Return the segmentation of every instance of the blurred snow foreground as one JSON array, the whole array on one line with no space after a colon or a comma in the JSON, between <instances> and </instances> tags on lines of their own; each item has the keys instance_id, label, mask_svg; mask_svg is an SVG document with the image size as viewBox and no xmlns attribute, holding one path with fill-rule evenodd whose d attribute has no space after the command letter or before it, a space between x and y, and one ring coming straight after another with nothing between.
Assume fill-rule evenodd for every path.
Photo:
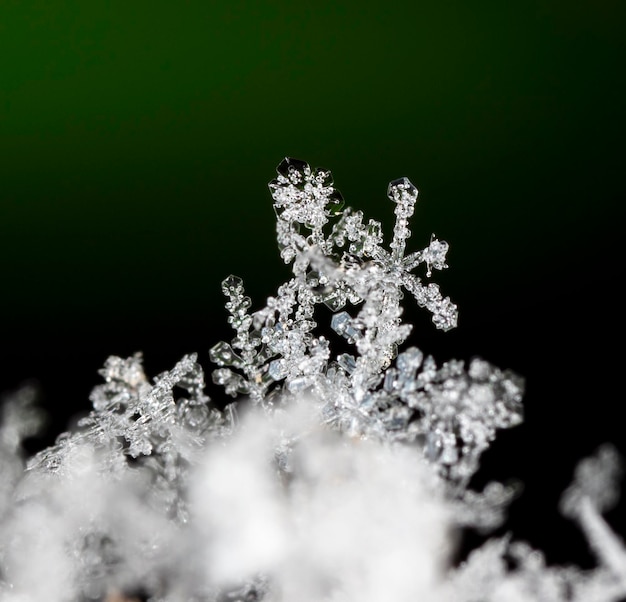
<instances>
[{"instance_id":1,"label":"blurred snow foreground","mask_svg":"<svg viewBox=\"0 0 626 602\"><path fill-rule=\"evenodd\" d=\"M347 602L612 601L626 595L626 550L600 514L617 500L618 457L609 445L579 465L574 482L563 496L562 511L579 523L599 561L594 570L546 565L541 553L508 536L490 538L459 564L452 561L461 528L474 528L485 534L503 522L515 489L493 482L482 491L471 490L470 480L498 429L513 427L522 421L523 380L476 358L468 364L451 360L440 366L416 347L402 348L412 328L401 320L405 292L431 314L435 327L448 331L457 324L457 308L430 279L433 270L444 270L448 244L433 237L425 249L407 254L408 226L419 193L405 177L390 183L388 193L397 215L391 243L385 249L380 224L347 207L327 171L288 157L277 167L278 177L269 184L277 217L277 237L282 259L292 266L293 275L260 310L253 312L241 280L231 275L221 284L235 338L211 347L212 380L223 387L227 403L210 400L205 391L204 374L195 354L183 357L173 369L150 380L143 372L141 353L129 358L110 357L100 372L104 380L91 394L93 410L50 448L26 459L20 443L38 429L39 415L28 387L19 391L4 403L0 436L0 602L123 601L141 597L152 602L252 601ZM317 324L326 313L330 328Z\"/></svg>"}]
</instances>

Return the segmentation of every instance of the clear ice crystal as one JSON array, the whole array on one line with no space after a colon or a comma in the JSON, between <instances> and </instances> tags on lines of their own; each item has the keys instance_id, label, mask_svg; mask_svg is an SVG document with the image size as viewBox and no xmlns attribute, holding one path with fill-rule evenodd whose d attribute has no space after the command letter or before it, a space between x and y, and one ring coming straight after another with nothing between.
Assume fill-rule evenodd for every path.
<instances>
[{"instance_id":1,"label":"clear ice crystal","mask_svg":"<svg viewBox=\"0 0 626 602\"><path fill-rule=\"evenodd\" d=\"M300 223L315 231L326 224L329 216L340 211L343 204L343 200L340 194L332 185L332 177L329 171L322 169L312 170L306 162L290 158L286 158L277 166L278 178L271 181L269 185L274 201L274 207L280 220L290 223Z\"/></svg>"},{"instance_id":2,"label":"clear ice crystal","mask_svg":"<svg viewBox=\"0 0 626 602\"><path fill-rule=\"evenodd\" d=\"M475 359L466 371L462 363L450 362L439 368L425 361L422 351L413 346L397 355L412 330L410 325L401 323L403 288L411 293L419 305L432 312L435 325L446 331L457 325L456 305L442 296L436 283L425 284L410 272L423 263L429 278L433 269L445 269L448 244L432 236L426 249L404 255L410 233L408 225L417 201L418 190L406 177L392 181L387 195L394 204L396 218L390 251L384 250L381 224L348 207L338 215L327 208L338 193L328 170L315 170L303 161L287 158L277 168L278 178L269 183L277 216L277 235L283 259L288 248L293 267L293 278L278 288L276 296L268 298L266 306L247 319L250 304L240 279L230 275L222 285L236 335L231 343L219 342L210 351L210 359L220 367L213 373L213 381L224 386L231 396L248 393L253 401L262 402L270 392L282 391L293 394L310 389L326 403L325 417L333 425L349 424L353 433L423 441L425 454L452 482L465 482L478 467L478 458L493 440L497 429L513 426L521 421L522 381ZM334 355L328 341L316 334L315 306L322 303L336 311L331 317L330 328L354 348L354 352ZM359 308L355 315L340 309L349 304ZM336 370L342 370L346 377L337 381Z\"/></svg>"},{"instance_id":3,"label":"clear ice crystal","mask_svg":"<svg viewBox=\"0 0 626 602\"><path fill-rule=\"evenodd\" d=\"M353 343L361 337L361 333L359 329L355 328L352 318L347 312L340 312L335 314L334 314L331 320L331 328L337 333L352 343Z\"/></svg>"}]
</instances>

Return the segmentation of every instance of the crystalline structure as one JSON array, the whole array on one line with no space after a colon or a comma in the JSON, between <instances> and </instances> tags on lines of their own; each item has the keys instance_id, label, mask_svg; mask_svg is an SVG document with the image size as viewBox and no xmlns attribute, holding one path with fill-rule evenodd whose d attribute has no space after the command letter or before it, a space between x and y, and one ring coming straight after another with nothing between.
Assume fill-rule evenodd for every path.
<instances>
[{"instance_id":1,"label":"crystalline structure","mask_svg":"<svg viewBox=\"0 0 626 602\"><path fill-rule=\"evenodd\" d=\"M109 357L89 398L93 409L50 447L27 459L22 442L42 425L32 388L26 386L4 400L0 433L0 602L130 601L138 591L149 602L355 601L504 602L617 602L626 596L626 548L601 515L616 502L620 460L610 445L580 464L560 506L564 514L579 524L599 563L595 569L548 565L542 553L508 535L488 539L457 566L452 559L462 529L475 529L487 535L505 522L509 503L519 492L516 486L491 481L479 492L469 486L484 453L500 431L522 423L524 379L482 359L437 361L408 341L413 327L402 321L404 294L432 314L433 325L444 332L457 325L457 308L430 279L434 271L446 269L447 243L432 236L424 249L407 253L418 191L406 177L392 181L387 190L396 217L390 244L385 249L382 224L345 205L329 171L286 157L269 186L277 219L277 238L281 259L292 268L292 276L256 311L241 279L231 275L221 282L233 338L210 346L211 377L225 399L210 399L205 392L204 372L195 353L184 356L172 369L149 380L139 353L127 358Z\"/></svg>"},{"instance_id":2,"label":"crystalline structure","mask_svg":"<svg viewBox=\"0 0 626 602\"><path fill-rule=\"evenodd\" d=\"M381 224L372 220L364 225L362 213L347 209L340 213L344 199L333 186L330 171L314 169L304 162L287 158L278 166L278 178L270 183L278 223L277 230L279 247L284 260L292 265L294 277L279 288L276 296L268 299L266 307L248 316L250 300L244 296L241 280L231 275L222 286L228 298L229 321L237 333L232 343L220 342L211 349L211 359L221 367L213 373L214 381L225 386L230 395L250 394L253 399L261 400L273 383L284 380L288 391L296 392L320 384L331 359L329 344L324 336L316 336L315 306L323 303L337 311L347 304L362 305L361 311L353 318L346 312L339 312L332 319L331 328L357 346L358 355L353 376L354 382L370 380L391 364L400 344L405 341L411 330L410 325L400 323L402 287L412 293L419 304L432 312L435 325L445 330L456 326L456 308L447 298L443 298L435 284L424 285L410 272L421 263L426 263L429 276L432 269L444 269L447 244L433 238L428 248L405 257L404 250L410 233L407 226L417 198L417 190L406 178L390 183L388 195L395 204L396 222L390 253L382 248Z\"/></svg>"},{"instance_id":3,"label":"crystalline structure","mask_svg":"<svg viewBox=\"0 0 626 602\"><path fill-rule=\"evenodd\" d=\"M478 457L493 439L497 428L511 427L521 421L522 381L510 373L505 374L477 359L466 371L461 363L450 362L437 371L429 357L422 367L421 350L409 349L398 357L396 367L392 366L400 346L411 333L411 325L401 323L403 288L412 293L418 304L431 312L436 326L446 331L457 324L456 306L447 298L443 298L436 283L425 284L411 271L425 263L427 278L434 270L444 270L448 244L433 237L425 250L405 254L410 232L408 226L419 192L406 177L390 182L387 195L394 205L396 220L389 252L383 246L381 223L371 220L365 224L362 213L348 208L338 211L343 202L328 170L313 169L304 162L288 158L278 166L278 178L269 183L278 220L277 234L282 257L293 266L293 278L279 288L276 296L268 299L266 307L249 316L250 299L244 296L242 281L232 275L222 284L236 337L231 343L220 342L211 349L211 360L219 366L212 378L232 395L249 394L252 400L266 401L268 391L298 394L307 389L327 401L324 412L326 421L354 434L423 440L428 457L442 467L452 481L467 480L478 466ZM329 322L331 330L355 347L354 354L341 353L333 355L329 339L316 333L315 306L323 304L336 311ZM355 312L346 311L349 305L361 308Z\"/></svg>"},{"instance_id":4,"label":"crystalline structure","mask_svg":"<svg viewBox=\"0 0 626 602\"><path fill-rule=\"evenodd\" d=\"M57 587L60 601L69 592L91 599L100 597L112 589L131 589L141 583L155 588L167 563L173 539L188 519L189 511L185 493L189 470L207 441L228 431L229 423L204 394L204 376L194 354L186 356L170 371L160 374L151 385L143 371L140 354L128 358L110 357L101 371L105 383L94 388L90 397L95 409L79 422L77 431L62 434L55 445L29 459L24 477L15 490L21 505L15 520L2 530L8 555L26 554L36 544L39 528L49 534L42 540L47 547L21 566L6 568L13 582L47 599L57 599L47 591L52 583ZM25 585L29 570L40 576L42 589ZM58 569L55 579L45 581L46 565L51 562ZM61 552L71 549L73 556L68 559ZM185 393L183 397L175 394L175 389Z\"/></svg>"}]
</instances>

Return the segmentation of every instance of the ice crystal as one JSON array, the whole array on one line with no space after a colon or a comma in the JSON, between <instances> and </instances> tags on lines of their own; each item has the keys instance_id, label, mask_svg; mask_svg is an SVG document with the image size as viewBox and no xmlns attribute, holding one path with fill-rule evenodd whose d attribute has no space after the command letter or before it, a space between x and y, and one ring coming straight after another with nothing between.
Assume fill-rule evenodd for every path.
<instances>
[{"instance_id":1,"label":"ice crystal","mask_svg":"<svg viewBox=\"0 0 626 602\"><path fill-rule=\"evenodd\" d=\"M389 184L388 197L394 203L396 219L389 251L384 248L381 223L371 220L365 224L362 212L349 209L337 210L344 204L328 170L314 170L305 162L287 158L278 167L278 178L269 183L278 220L277 234L283 260L292 264L293 278L278 288L277 296L268 298L266 306L249 316L250 299L244 296L242 280L232 275L222 285L236 335L231 343L219 342L210 350L211 359L221 367L213 372L213 382L224 385L229 395L249 394L252 400L265 401L267 391L295 394L311 390L325 403L324 414L326 422L355 435L420 441L429 457L451 480L467 480L478 466L478 456L494 438L496 428L510 427L521 420L522 380L477 360L466 371L462 363L452 361L437 369L431 356L422 364L422 351L412 347L398 356L398 349L411 333L411 325L401 323L403 288L412 293L418 304L432 312L435 326L447 331L457 323L456 306L447 298L443 298L436 283L424 284L411 270L425 263L427 278L434 270L444 269L448 244L432 236L427 248L405 255L409 235L408 222L413 213L419 191L406 177ZM353 353L333 353L330 341L319 332L314 308L322 303L334 311L329 328L355 348ZM351 313L344 309L347 305L361 308Z\"/></svg>"},{"instance_id":2,"label":"ice crystal","mask_svg":"<svg viewBox=\"0 0 626 602\"><path fill-rule=\"evenodd\" d=\"M577 467L573 484L564 492L560 510L579 524L598 560L596 569L548 565L541 552L509 535L488 539L457 566L452 559L462 527L486 534L506 521L507 507L518 491L514 485L491 482L478 492L471 485L482 455L500 431L522 422L523 379L480 358L441 362L408 341L413 326L402 321L404 294L432 314L434 326L446 332L457 325L457 308L430 279L435 271L445 269L448 244L432 235L423 250L408 251L418 189L405 177L390 182L387 195L394 207L395 225L386 249L381 224L346 206L327 169L314 169L301 159L285 158L269 186L276 214L279 253L293 273L260 308L255 310L240 278L230 275L221 283L233 339L214 343L209 350L212 381L224 390L224 400L206 395L204 371L195 353L184 356L173 368L151 379L144 373L141 352L127 358L109 357L89 398L93 409L50 447L26 458L22 443L42 424L32 388L25 387L4 400L0 433L0 598L1 602L131 600L139 590L149 602L326 601L541 602L610 602L626 597L626 548L601 515L616 503L620 460L609 444Z\"/></svg>"}]
</instances>

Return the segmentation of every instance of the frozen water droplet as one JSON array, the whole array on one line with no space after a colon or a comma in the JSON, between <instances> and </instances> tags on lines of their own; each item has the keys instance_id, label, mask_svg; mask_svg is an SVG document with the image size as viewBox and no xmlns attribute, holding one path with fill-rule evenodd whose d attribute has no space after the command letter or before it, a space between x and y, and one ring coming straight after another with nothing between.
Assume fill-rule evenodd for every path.
<instances>
[{"instance_id":1,"label":"frozen water droplet","mask_svg":"<svg viewBox=\"0 0 626 602\"><path fill-rule=\"evenodd\" d=\"M331 328L336 332L345 338L348 342L353 343L363 336L361 332L355 328L351 317L346 311L335 314L331 320Z\"/></svg>"},{"instance_id":2,"label":"frozen water droplet","mask_svg":"<svg viewBox=\"0 0 626 602\"><path fill-rule=\"evenodd\" d=\"M221 366L226 365L235 365L237 362L237 358L231 346L227 343L222 341L217 344L209 350L209 355L212 362Z\"/></svg>"},{"instance_id":3,"label":"frozen water droplet","mask_svg":"<svg viewBox=\"0 0 626 602\"><path fill-rule=\"evenodd\" d=\"M287 362L283 359L278 359L270 362L268 369L268 374L275 382L284 378L288 375Z\"/></svg>"},{"instance_id":4,"label":"frozen water droplet","mask_svg":"<svg viewBox=\"0 0 626 602\"><path fill-rule=\"evenodd\" d=\"M231 379L233 375L232 371L226 368L220 368L222 369L217 369L212 372L212 381L216 384L220 385L224 385Z\"/></svg>"},{"instance_id":5,"label":"frozen water droplet","mask_svg":"<svg viewBox=\"0 0 626 602\"><path fill-rule=\"evenodd\" d=\"M326 186L331 186L333 183L333 179L331 171L324 168L318 167L313 171L313 175L316 182L318 184Z\"/></svg>"},{"instance_id":6,"label":"frozen water droplet","mask_svg":"<svg viewBox=\"0 0 626 602\"><path fill-rule=\"evenodd\" d=\"M335 291L329 296L324 299L324 303L327 307L333 311L340 309L345 306L346 302L345 295L340 294L339 292Z\"/></svg>"},{"instance_id":7,"label":"frozen water droplet","mask_svg":"<svg viewBox=\"0 0 626 602\"><path fill-rule=\"evenodd\" d=\"M311 387L315 383L314 379L310 376L303 376L291 379L287 384L287 389L292 393L302 393Z\"/></svg>"},{"instance_id":8,"label":"frozen water droplet","mask_svg":"<svg viewBox=\"0 0 626 602\"><path fill-rule=\"evenodd\" d=\"M341 335L345 334L346 329L350 323L351 319L350 315L345 311L334 314L331 320L331 328L336 332Z\"/></svg>"},{"instance_id":9,"label":"frozen water droplet","mask_svg":"<svg viewBox=\"0 0 626 602\"><path fill-rule=\"evenodd\" d=\"M328 201L327 212L332 215L336 215L340 213L345 205L345 201L342 195L339 191L335 190L328 196Z\"/></svg>"},{"instance_id":10,"label":"frozen water droplet","mask_svg":"<svg viewBox=\"0 0 626 602\"><path fill-rule=\"evenodd\" d=\"M287 178L289 178L294 171L303 173L306 170L310 170L310 165L306 162L301 160L288 157L285 157L279 164L276 169L277 173Z\"/></svg>"},{"instance_id":11,"label":"frozen water droplet","mask_svg":"<svg viewBox=\"0 0 626 602\"><path fill-rule=\"evenodd\" d=\"M396 203L415 204L418 194L417 188L412 184L408 178L403 177L398 179L394 180L389 183L387 195L389 199Z\"/></svg>"},{"instance_id":12,"label":"frozen water droplet","mask_svg":"<svg viewBox=\"0 0 626 602\"><path fill-rule=\"evenodd\" d=\"M410 347L398 356L396 362L396 367L402 372L413 375L420 366L424 356L422 351L416 347Z\"/></svg>"},{"instance_id":13,"label":"frozen water droplet","mask_svg":"<svg viewBox=\"0 0 626 602\"><path fill-rule=\"evenodd\" d=\"M398 387L398 383L397 378L398 374L397 370L393 369L394 368L389 368L385 374L383 385L384 390L390 393L394 391Z\"/></svg>"},{"instance_id":14,"label":"frozen water droplet","mask_svg":"<svg viewBox=\"0 0 626 602\"><path fill-rule=\"evenodd\" d=\"M442 445L441 438L438 432L429 432L426 437L426 443L424 452L427 458L432 461L436 461L440 458L442 451Z\"/></svg>"},{"instance_id":15,"label":"frozen water droplet","mask_svg":"<svg viewBox=\"0 0 626 602\"><path fill-rule=\"evenodd\" d=\"M231 275L222 281L222 290L225 295L229 296L234 295L240 293L243 289L243 283L242 279L233 275Z\"/></svg>"},{"instance_id":16,"label":"frozen water droplet","mask_svg":"<svg viewBox=\"0 0 626 602\"><path fill-rule=\"evenodd\" d=\"M345 353L337 356L337 362L348 374L352 374L356 368L356 362L355 357L349 354Z\"/></svg>"},{"instance_id":17,"label":"frozen water droplet","mask_svg":"<svg viewBox=\"0 0 626 602\"><path fill-rule=\"evenodd\" d=\"M217 369L212 372L212 380L214 383L225 387L226 393L234 397L238 394L248 394L250 391L250 387L240 374L239 375L226 368L220 368L222 369Z\"/></svg>"},{"instance_id":18,"label":"frozen water droplet","mask_svg":"<svg viewBox=\"0 0 626 602\"><path fill-rule=\"evenodd\" d=\"M192 403L189 399L180 399L177 405L177 410L179 415L186 425L198 430L202 430L208 425L209 409L205 404Z\"/></svg>"}]
</instances>

